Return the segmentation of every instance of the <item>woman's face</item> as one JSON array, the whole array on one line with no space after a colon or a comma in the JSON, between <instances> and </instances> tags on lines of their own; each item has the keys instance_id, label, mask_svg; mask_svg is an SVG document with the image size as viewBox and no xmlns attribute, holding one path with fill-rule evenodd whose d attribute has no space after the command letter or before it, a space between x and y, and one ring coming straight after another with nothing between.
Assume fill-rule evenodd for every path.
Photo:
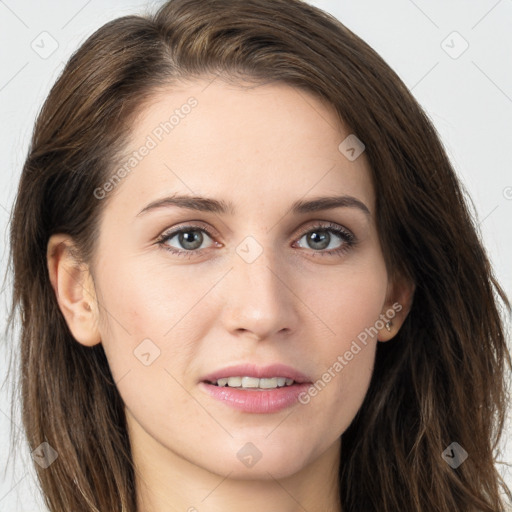
<instances>
[{"instance_id":1,"label":"woman's face","mask_svg":"<svg viewBox=\"0 0 512 512\"><path fill-rule=\"evenodd\" d=\"M375 226L375 196L365 155L351 138L339 147L349 134L339 123L333 111L314 96L279 83L245 90L219 81L197 81L183 90L174 88L158 95L136 122L127 157L113 173L117 177L97 191L98 200L108 200L101 222L93 275L100 314L98 329L117 387L126 406L127 421L136 457L182 462L236 478L281 478L295 473L321 457L336 457L339 449L339 439L359 409L369 386L377 341L387 337L380 318L394 302ZM310 393L308 384L286 386L285 378L320 384ZM230 377L227 388L207 382ZM312 202L335 197L340 201ZM243 384L257 388L234 389Z\"/></svg>"}]
</instances>

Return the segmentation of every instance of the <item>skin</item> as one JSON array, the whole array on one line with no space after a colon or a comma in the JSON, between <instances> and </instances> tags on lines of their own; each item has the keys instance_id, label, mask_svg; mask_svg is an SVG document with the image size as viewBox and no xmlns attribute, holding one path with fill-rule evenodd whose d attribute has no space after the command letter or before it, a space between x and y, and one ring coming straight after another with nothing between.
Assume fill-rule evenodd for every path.
<instances>
[{"instance_id":1,"label":"skin","mask_svg":"<svg viewBox=\"0 0 512 512\"><path fill-rule=\"evenodd\" d=\"M95 259L90 266L78 265L67 250L73 243L66 235L54 235L48 243L48 268L61 310L77 342L89 346L102 343L124 404L137 472L139 511L261 511L272 507L283 512L307 511L340 511L337 482L341 434L346 430L362 403L369 386L377 343L394 338L406 316L413 291L411 285L390 282L375 227L375 196L365 153L352 162L337 148L350 132L342 126L331 107L312 95L283 84L270 84L246 89L220 81L198 80L181 89L173 87L159 93L139 115L128 152L139 149L153 129L193 95L199 104L126 176L109 197L102 219ZM359 333L370 327L396 302L404 307L393 319L390 333L383 327L306 406L299 403L272 415L240 412L206 395L198 386L204 375L229 365L250 362L261 366L278 362L294 367L315 381L347 351ZM149 203L176 193L209 197L232 202L236 214L219 214L168 206L138 215ZM198 251L190 257L176 256L157 243L158 235L193 222L208 230ZM349 194L366 205L369 215L354 206L299 214L289 213L294 200ZM333 232L328 248L318 248L307 237L317 223L331 223L349 230L358 242L339 255L326 253L348 243ZM254 237L263 252L249 264L236 251L247 236ZM150 365L143 365L133 352L148 337L160 354ZM250 441L263 455L253 467L246 467L236 455ZM176 235L165 244L186 251Z\"/></svg>"}]
</instances>

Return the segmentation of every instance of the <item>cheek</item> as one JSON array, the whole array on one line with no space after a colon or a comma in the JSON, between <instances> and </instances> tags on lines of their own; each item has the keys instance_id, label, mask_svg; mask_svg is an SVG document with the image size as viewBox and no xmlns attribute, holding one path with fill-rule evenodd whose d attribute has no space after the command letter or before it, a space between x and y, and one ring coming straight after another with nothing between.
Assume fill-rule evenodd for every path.
<instances>
[{"instance_id":1,"label":"cheek","mask_svg":"<svg viewBox=\"0 0 512 512\"><path fill-rule=\"evenodd\" d=\"M110 279L102 294L105 306L102 341L111 372L118 391L127 409L151 430L156 425L161 425L165 434L172 413L173 422L179 424L190 421L190 414L198 414L188 394L180 384L183 380L183 371L196 349L191 336L187 312L193 313L193 303L198 301L197 293L187 292L186 284L173 278L173 287L169 286L169 277L163 272L137 272L117 267L116 278ZM131 276L129 280L121 278L124 274Z\"/></svg>"},{"instance_id":2,"label":"cheek","mask_svg":"<svg viewBox=\"0 0 512 512\"><path fill-rule=\"evenodd\" d=\"M135 259L131 262L121 262L114 268L104 267L98 281L102 284L101 289L103 308L104 325L120 336L109 336L114 340L118 338L131 339L134 343L139 337L148 338L163 339L170 336L173 331L201 297L201 293L207 286L206 281L203 287L197 277L187 276L185 272L160 266L149 265L145 262Z\"/></svg>"},{"instance_id":3,"label":"cheek","mask_svg":"<svg viewBox=\"0 0 512 512\"><path fill-rule=\"evenodd\" d=\"M169 390L169 382L174 382L171 376L183 383L183 372L197 355L201 345L199 341L206 336L208 327L215 317L209 304L208 292L218 279L217 275L205 274L201 277L189 267L179 265L174 268L142 264L135 260L125 264L118 260L115 269L104 265L98 280L101 284L101 333L103 346L115 381L121 380L126 389L128 382L138 383L139 388L143 385L152 389Z\"/></svg>"},{"instance_id":4,"label":"cheek","mask_svg":"<svg viewBox=\"0 0 512 512\"><path fill-rule=\"evenodd\" d=\"M308 285L304 292L304 296L308 298L307 304L322 321L324 326L327 330L323 338L327 341L323 346L327 347L326 352L331 358L335 354L343 353L350 348L351 341L357 339L371 341L372 337L369 333L375 334L375 325L382 313L386 298L387 286L387 275L385 267L380 259L375 258L366 265L348 265L316 281L315 287Z\"/></svg>"},{"instance_id":5,"label":"cheek","mask_svg":"<svg viewBox=\"0 0 512 512\"><path fill-rule=\"evenodd\" d=\"M335 440L348 428L361 406L368 390L372 375L377 341L372 336L350 336L350 332L359 334L364 323L358 323L356 318L351 317L350 323L340 324L347 328L334 342L324 344L320 356L322 360L316 367L323 369L316 375L313 384L299 399L306 409L304 416L308 424L308 428L325 433L322 444L325 447Z\"/></svg>"},{"instance_id":6,"label":"cheek","mask_svg":"<svg viewBox=\"0 0 512 512\"><path fill-rule=\"evenodd\" d=\"M346 266L325 282L316 282L317 286L308 290L308 304L322 320L322 335L316 345L314 355L315 365L320 371L312 388L303 398L303 403L310 407L311 418L322 418L328 411L333 427L332 436L341 435L351 422L361 405L368 389L372 374L377 343L377 322L383 311L387 288L387 274L382 261L376 258L371 262L358 268Z\"/></svg>"}]
</instances>

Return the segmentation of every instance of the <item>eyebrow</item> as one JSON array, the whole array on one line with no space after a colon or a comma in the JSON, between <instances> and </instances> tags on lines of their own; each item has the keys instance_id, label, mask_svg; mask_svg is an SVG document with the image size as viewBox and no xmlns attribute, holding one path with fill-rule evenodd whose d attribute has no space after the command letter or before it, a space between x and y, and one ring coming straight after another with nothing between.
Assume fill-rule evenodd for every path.
<instances>
[{"instance_id":1,"label":"eyebrow","mask_svg":"<svg viewBox=\"0 0 512 512\"><path fill-rule=\"evenodd\" d=\"M138 217L156 209L167 207L175 206L180 208L220 214L226 214L235 215L235 208L233 203L215 199L197 196L179 195L176 194L171 197L166 197L152 202L142 209L137 215ZM367 215L371 215L369 209L363 202L352 196L345 195L341 196L331 196L314 198L309 200L298 200L293 203L291 209L292 213L297 214L301 214L344 207L355 208L360 210Z\"/></svg>"}]
</instances>

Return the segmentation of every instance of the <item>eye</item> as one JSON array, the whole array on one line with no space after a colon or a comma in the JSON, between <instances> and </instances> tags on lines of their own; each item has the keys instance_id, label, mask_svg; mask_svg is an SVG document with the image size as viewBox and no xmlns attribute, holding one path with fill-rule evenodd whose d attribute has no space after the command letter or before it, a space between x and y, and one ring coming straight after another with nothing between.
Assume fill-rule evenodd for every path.
<instances>
[{"instance_id":1,"label":"eye","mask_svg":"<svg viewBox=\"0 0 512 512\"><path fill-rule=\"evenodd\" d=\"M307 230L301 237L299 241L305 238L307 245L314 250L315 255L327 256L341 254L346 252L356 244L356 237L347 229L332 223L326 224L318 224ZM329 246L331 250L325 251ZM335 241L338 241L337 246Z\"/></svg>"},{"instance_id":2,"label":"eye","mask_svg":"<svg viewBox=\"0 0 512 512\"><path fill-rule=\"evenodd\" d=\"M210 233L205 228L192 225L187 225L171 232L165 233L157 240L157 243L167 250L179 256L191 256L196 253L201 251L201 247L204 242L206 237L212 240ZM168 243L175 238L175 240L177 247Z\"/></svg>"},{"instance_id":3,"label":"eye","mask_svg":"<svg viewBox=\"0 0 512 512\"><path fill-rule=\"evenodd\" d=\"M357 242L356 237L347 229L332 223L320 223L306 230L297 241L299 242L305 238L307 244L315 256L332 256L341 254L350 250ZM157 242L161 246L166 250L178 256L191 257L201 252L206 248L201 246L209 239L218 247L223 245L214 241L211 234L206 228L195 225L187 225L161 235ZM302 248L301 244L297 245Z\"/></svg>"}]
</instances>

